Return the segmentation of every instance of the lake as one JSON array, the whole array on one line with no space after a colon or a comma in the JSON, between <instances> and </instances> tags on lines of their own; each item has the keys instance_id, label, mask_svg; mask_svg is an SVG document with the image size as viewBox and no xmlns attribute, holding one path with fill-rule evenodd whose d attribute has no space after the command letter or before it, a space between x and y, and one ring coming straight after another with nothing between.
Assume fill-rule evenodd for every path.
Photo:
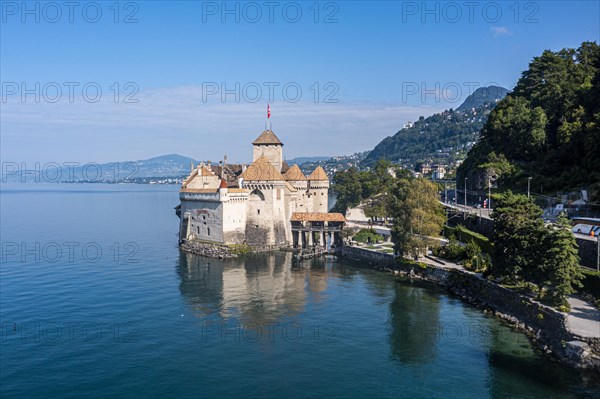
<instances>
[{"instance_id":1,"label":"lake","mask_svg":"<svg viewBox=\"0 0 600 399\"><path fill-rule=\"evenodd\" d=\"M527 337L432 285L398 281L393 277L334 257L293 264L289 253L261 254L233 260L206 259L179 251L177 243L178 220L173 209L178 203L178 187L155 185L50 184L3 184L0 194L2 248L0 274L0 322L1 326L0 397L5 398L190 397L280 397L553 398L600 397L598 383L550 361L533 349Z\"/></svg>"}]
</instances>

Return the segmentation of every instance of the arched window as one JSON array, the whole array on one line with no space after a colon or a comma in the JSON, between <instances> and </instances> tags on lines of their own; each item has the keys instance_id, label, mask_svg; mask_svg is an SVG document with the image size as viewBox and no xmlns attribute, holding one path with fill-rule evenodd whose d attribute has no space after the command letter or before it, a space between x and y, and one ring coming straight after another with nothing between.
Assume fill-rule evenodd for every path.
<instances>
[{"instance_id":1,"label":"arched window","mask_svg":"<svg viewBox=\"0 0 600 399\"><path fill-rule=\"evenodd\" d=\"M260 190L256 189L250 193L250 199L253 200L257 200L264 201L265 199L264 195Z\"/></svg>"}]
</instances>

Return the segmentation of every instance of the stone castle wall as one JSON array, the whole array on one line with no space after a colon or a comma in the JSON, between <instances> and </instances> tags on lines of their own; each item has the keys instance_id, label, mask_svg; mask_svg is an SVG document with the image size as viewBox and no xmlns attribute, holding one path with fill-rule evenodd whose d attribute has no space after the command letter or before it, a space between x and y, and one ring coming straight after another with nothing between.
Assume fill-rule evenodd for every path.
<instances>
[{"instance_id":1,"label":"stone castle wall","mask_svg":"<svg viewBox=\"0 0 600 399\"><path fill-rule=\"evenodd\" d=\"M232 195L226 194L223 203L223 229L224 243L231 244L241 244L245 243L246 239L245 235L247 222L247 205L248 199L247 195Z\"/></svg>"},{"instance_id":2,"label":"stone castle wall","mask_svg":"<svg viewBox=\"0 0 600 399\"><path fill-rule=\"evenodd\" d=\"M221 202L215 201L181 201L181 209L182 221L185 216L189 215L188 219L190 235L194 238L204 241L219 243L224 243L223 226L223 207Z\"/></svg>"},{"instance_id":3,"label":"stone castle wall","mask_svg":"<svg viewBox=\"0 0 600 399\"><path fill-rule=\"evenodd\" d=\"M246 242L250 245L256 246L269 245L285 245L287 242L286 236L285 199L284 185L268 183L263 184L252 184L244 186L251 191L247 204Z\"/></svg>"},{"instance_id":4,"label":"stone castle wall","mask_svg":"<svg viewBox=\"0 0 600 399\"><path fill-rule=\"evenodd\" d=\"M269 144L265 145L253 145L253 161L255 161L262 156L265 156L275 168L277 171L281 171L283 163L283 158L282 145Z\"/></svg>"}]
</instances>

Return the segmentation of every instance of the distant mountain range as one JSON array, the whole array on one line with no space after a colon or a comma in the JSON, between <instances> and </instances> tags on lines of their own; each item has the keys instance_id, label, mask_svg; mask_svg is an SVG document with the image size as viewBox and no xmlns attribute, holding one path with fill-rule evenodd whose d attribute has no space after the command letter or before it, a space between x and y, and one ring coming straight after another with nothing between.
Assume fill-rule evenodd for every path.
<instances>
[{"instance_id":1,"label":"distant mountain range","mask_svg":"<svg viewBox=\"0 0 600 399\"><path fill-rule=\"evenodd\" d=\"M406 168L411 168L417 163L429 161L438 161L446 163L454 162L458 158L463 158L479 137L479 132L487 120L488 115L491 110L508 93L507 89L496 86L492 86L478 89L472 94L455 110L450 109L433 115L426 118L422 116L415 123L409 123L394 135L383 139L367 156L360 166L373 166L377 160L383 158L399 164Z\"/></svg>"},{"instance_id":2,"label":"distant mountain range","mask_svg":"<svg viewBox=\"0 0 600 399\"><path fill-rule=\"evenodd\" d=\"M444 157L452 159L456 152L466 152L478 138L479 131L487 119L487 116L496 103L508 93L507 89L495 85L478 89L471 95L455 110L449 110L427 117L421 117L414 124L410 124L396 133L380 142L373 150L346 156L329 157L325 156L299 157L286 160L289 165L298 164L307 175L317 166L323 166L331 177L338 170L346 169L352 166L371 166L381 157L406 166L419 161ZM169 154L142 160L84 164L75 166L50 164L27 170L20 170L19 166L2 168L2 182L78 182L113 183L122 182L145 183L153 182L176 183L190 174L190 163L199 164L199 160L176 154Z\"/></svg>"},{"instance_id":3,"label":"distant mountain range","mask_svg":"<svg viewBox=\"0 0 600 399\"><path fill-rule=\"evenodd\" d=\"M316 163L316 162L329 160L332 157L326 156L316 156L312 157L298 157L287 160L286 161L290 166L294 164L298 164L299 166L303 164L308 162L312 163Z\"/></svg>"},{"instance_id":4,"label":"distant mountain range","mask_svg":"<svg viewBox=\"0 0 600 399\"><path fill-rule=\"evenodd\" d=\"M190 171L190 162L199 163L194 159L176 154L170 154L143 160L102 163L88 163L79 165L50 163L37 165L32 169L21 170L19 164L15 164L15 167L4 167L2 173L2 182L61 182L65 183L72 182L108 183L126 182L144 183L159 179L175 179L187 176Z\"/></svg>"},{"instance_id":5,"label":"distant mountain range","mask_svg":"<svg viewBox=\"0 0 600 399\"><path fill-rule=\"evenodd\" d=\"M90 163L77 165L67 164L60 165L56 163L41 164L31 169L21 170L19 164L15 163L13 167L3 167L2 178L3 183L10 182L14 183L23 182L56 182L67 183L71 182L106 183L148 183L152 182L169 183L177 183L188 176L190 172L190 166L192 162L196 165L201 161L177 154L169 154L142 160L101 163ZM300 165L307 163L311 164L330 159L329 157L298 157L285 161L292 166L295 162Z\"/></svg>"}]
</instances>

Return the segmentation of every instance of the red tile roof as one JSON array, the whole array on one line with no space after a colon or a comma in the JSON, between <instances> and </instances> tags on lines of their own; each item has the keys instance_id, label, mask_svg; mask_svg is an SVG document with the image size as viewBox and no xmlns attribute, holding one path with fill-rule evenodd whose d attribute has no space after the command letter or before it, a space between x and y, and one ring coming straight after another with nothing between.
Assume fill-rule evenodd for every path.
<instances>
[{"instance_id":1,"label":"red tile roof","mask_svg":"<svg viewBox=\"0 0 600 399\"><path fill-rule=\"evenodd\" d=\"M346 220L343 214L339 213L332 213L310 212L296 212L292 214L291 221L302 221L315 222L319 221L338 222L345 222Z\"/></svg>"},{"instance_id":2,"label":"red tile roof","mask_svg":"<svg viewBox=\"0 0 600 399\"><path fill-rule=\"evenodd\" d=\"M321 166L317 166L317 168L312 172L308 178L308 180L317 181L329 181L329 179L325 171Z\"/></svg>"},{"instance_id":3,"label":"red tile roof","mask_svg":"<svg viewBox=\"0 0 600 399\"><path fill-rule=\"evenodd\" d=\"M304 181L308 179L306 177L296 163L284 174L284 178L289 181Z\"/></svg>"},{"instance_id":4,"label":"red tile roof","mask_svg":"<svg viewBox=\"0 0 600 399\"><path fill-rule=\"evenodd\" d=\"M261 156L243 172L241 176L244 180L251 181L284 181L285 179L281 174L269 161L265 156Z\"/></svg>"}]
</instances>

